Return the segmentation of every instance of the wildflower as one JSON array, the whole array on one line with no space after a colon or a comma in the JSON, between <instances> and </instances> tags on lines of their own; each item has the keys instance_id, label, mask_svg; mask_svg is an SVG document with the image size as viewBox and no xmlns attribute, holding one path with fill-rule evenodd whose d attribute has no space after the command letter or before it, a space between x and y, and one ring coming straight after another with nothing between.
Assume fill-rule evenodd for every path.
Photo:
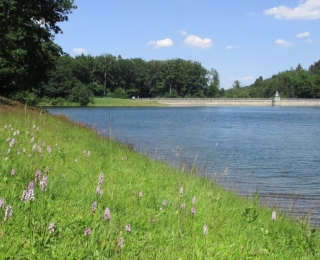
<instances>
[{"instance_id":1,"label":"wildflower","mask_svg":"<svg viewBox=\"0 0 320 260\"><path fill-rule=\"evenodd\" d=\"M192 205L195 205L196 203L196 197L194 196L192 200Z\"/></svg>"},{"instance_id":2,"label":"wildflower","mask_svg":"<svg viewBox=\"0 0 320 260\"><path fill-rule=\"evenodd\" d=\"M42 181L40 181L41 190L44 191L46 191L48 178L47 179L47 174L45 174L42 179Z\"/></svg>"},{"instance_id":3,"label":"wildflower","mask_svg":"<svg viewBox=\"0 0 320 260\"><path fill-rule=\"evenodd\" d=\"M127 232L131 232L131 225L130 224L126 225L125 231L126 230Z\"/></svg>"},{"instance_id":4,"label":"wildflower","mask_svg":"<svg viewBox=\"0 0 320 260\"><path fill-rule=\"evenodd\" d=\"M31 181L28 186L28 191L23 191L23 194L21 200L25 202L30 201L31 201L35 200L34 193L34 183L35 182Z\"/></svg>"},{"instance_id":5,"label":"wildflower","mask_svg":"<svg viewBox=\"0 0 320 260\"><path fill-rule=\"evenodd\" d=\"M95 213L97 209L97 203L95 200L92 205L92 209L93 213Z\"/></svg>"},{"instance_id":6,"label":"wildflower","mask_svg":"<svg viewBox=\"0 0 320 260\"><path fill-rule=\"evenodd\" d=\"M162 204L164 205L162 206L166 206L167 205L167 201L165 199Z\"/></svg>"},{"instance_id":7,"label":"wildflower","mask_svg":"<svg viewBox=\"0 0 320 260\"><path fill-rule=\"evenodd\" d=\"M39 127L37 127L36 131L38 132L39 131Z\"/></svg>"},{"instance_id":8,"label":"wildflower","mask_svg":"<svg viewBox=\"0 0 320 260\"><path fill-rule=\"evenodd\" d=\"M32 152L34 152L36 150L37 146L35 143L32 148Z\"/></svg>"},{"instance_id":9,"label":"wildflower","mask_svg":"<svg viewBox=\"0 0 320 260\"><path fill-rule=\"evenodd\" d=\"M194 207L192 207L191 212L192 216L195 216L196 215L196 211Z\"/></svg>"},{"instance_id":10,"label":"wildflower","mask_svg":"<svg viewBox=\"0 0 320 260\"><path fill-rule=\"evenodd\" d=\"M99 176L98 184L101 185L103 184L104 179L104 175L102 172Z\"/></svg>"},{"instance_id":11,"label":"wildflower","mask_svg":"<svg viewBox=\"0 0 320 260\"><path fill-rule=\"evenodd\" d=\"M13 138L10 143L10 147L12 147L14 145L15 141L15 139Z\"/></svg>"},{"instance_id":12,"label":"wildflower","mask_svg":"<svg viewBox=\"0 0 320 260\"><path fill-rule=\"evenodd\" d=\"M39 170L37 170L35 176L35 182L40 181L41 173L41 171Z\"/></svg>"},{"instance_id":13,"label":"wildflower","mask_svg":"<svg viewBox=\"0 0 320 260\"><path fill-rule=\"evenodd\" d=\"M42 147L46 146L45 145L45 142L42 142Z\"/></svg>"},{"instance_id":14,"label":"wildflower","mask_svg":"<svg viewBox=\"0 0 320 260\"><path fill-rule=\"evenodd\" d=\"M9 217L13 216L12 215L12 208L9 204L6 208L4 219L5 222Z\"/></svg>"},{"instance_id":15,"label":"wildflower","mask_svg":"<svg viewBox=\"0 0 320 260\"><path fill-rule=\"evenodd\" d=\"M34 189L29 189L26 195L27 201L31 201L35 200L34 193Z\"/></svg>"},{"instance_id":16,"label":"wildflower","mask_svg":"<svg viewBox=\"0 0 320 260\"><path fill-rule=\"evenodd\" d=\"M187 204L183 203L181 205L180 203L180 208L183 209L185 209L186 205Z\"/></svg>"},{"instance_id":17,"label":"wildflower","mask_svg":"<svg viewBox=\"0 0 320 260\"><path fill-rule=\"evenodd\" d=\"M47 152L50 153L51 153L51 147L49 146L47 146Z\"/></svg>"},{"instance_id":18,"label":"wildflower","mask_svg":"<svg viewBox=\"0 0 320 260\"><path fill-rule=\"evenodd\" d=\"M24 149L23 147L23 153L27 152L26 151L25 147Z\"/></svg>"},{"instance_id":19,"label":"wildflower","mask_svg":"<svg viewBox=\"0 0 320 260\"><path fill-rule=\"evenodd\" d=\"M4 127L4 130L7 130L8 126L6 124Z\"/></svg>"},{"instance_id":20,"label":"wildflower","mask_svg":"<svg viewBox=\"0 0 320 260\"><path fill-rule=\"evenodd\" d=\"M19 129L18 131L17 129L16 134L19 135L20 133Z\"/></svg>"},{"instance_id":21,"label":"wildflower","mask_svg":"<svg viewBox=\"0 0 320 260\"><path fill-rule=\"evenodd\" d=\"M15 130L13 133L13 136L16 136L17 134Z\"/></svg>"},{"instance_id":22,"label":"wildflower","mask_svg":"<svg viewBox=\"0 0 320 260\"><path fill-rule=\"evenodd\" d=\"M89 157L90 157L91 154L89 150L87 153L88 158Z\"/></svg>"},{"instance_id":23,"label":"wildflower","mask_svg":"<svg viewBox=\"0 0 320 260\"><path fill-rule=\"evenodd\" d=\"M182 196L184 191L183 187L180 187L180 196Z\"/></svg>"},{"instance_id":24,"label":"wildflower","mask_svg":"<svg viewBox=\"0 0 320 260\"><path fill-rule=\"evenodd\" d=\"M161 206L159 210L162 211L162 207Z\"/></svg>"},{"instance_id":25,"label":"wildflower","mask_svg":"<svg viewBox=\"0 0 320 260\"><path fill-rule=\"evenodd\" d=\"M96 193L99 195L101 195L103 191L101 188L101 185L98 185L96 189Z\"/></svg>"},{"instance_id":26,"label":"wildflower","mask_svg":"<svg viewBox=\"0 0 320 260\"><path fill-rule=\"evenodd\" d=\"M27 196L27 192L28 191L24 190L22 195L21 200L22 201L26 203L28 199Z\"/></svg>"},{"instance_id":27,"label":"wildflower","mask_svg":"<svg viewBox=\"0 0 320 260\"><path fill-rule=\"evenodd\" d=\"M13 169L12 168L11 175L15 175L15 170Z\"/></svg>"},{"instance_id":28,"label":"wildflower","mask_svg":"<svg viewBox=\"0 0 320 260\"><path fill-rule=\"evenodd\" d=\"M111 220L110 209L108 208L106 208L104 214L104 216L105 220L110 221Z\"/></svg>"},{"instance_id":29,"label":"wildflower","mask_svg":"<svg viewBox=\"0 0 320 260\"><path fill-rule=\"evenodd\" d=\"M28 189L34 189L34 183L35 182L31 181L28 186Z\"/></svg>"},{"instance_id":30,"label":"wildflower","mask_svg":"<svg viewBox=\"0 0 320 260\"><path fill-rule=\"evenodd\" d=\"M208 228L207 225L204 225L203 230L204 235L207 236L208 232Z\"/></svg>"},{"instance_id":31,"label":"wildflower","mask_svg":"<svg viewBox=\"0 0 320 260\"><path fill-rule=\"evenodd\" d=\"M49 228L49 232L51 235L54 231L54 226L55 228L54 222L51 222L49 225L48 230Z\"/></svg>"},{"instance_id":32,"label":"wildflower","mask_svg":"<svg viewBox=\"0 0 320 260\"><path fill-rule=\"evenodd\" d=\"M91 229L90 228L86 228L84 232L84 235L89 236L91 233Z\"/></svg>"},{"instance_id":33,"label":"wildflower","mask_svg":"<svg viewBox=\"0 0 320 260\"><path fill-rule=\"evenodd\" d=\"M143 196L143 192L141 190L139 193L139 197L142 197Z\"/></svg>"},{"instance_id":34,"label":"wildflower","mask_svg":"<svg viewBox=\"0 0 320 260\"><path fill-rule=\"evenodd\" d=\"M32 137L30 141L32 144L34 141L34 137Z\"/></svg>"},{"instance_id":35,"label":"wildflower","mask_svg":"<svg viewBox=\"0 0 320 260\"><path fill-rule=\"evenodd\" d=\"M11 139L9 136L6 140L6 142L9 142Z\"/></svg>"},{"instance_id":36,"label":"wildflower","mask_svg":"<svg viewBox=\"0 0 320 260\"><path fill-rule=\"evenodd\" d=\"M10 153L10 151L12 150L8 149L8 153Z\"/></svg>"},{"instance_id":37,"label":"wildflower","mask_svg":"<svg viewBox=\"0 0 320 260\"><path fill-rule=\"evenodd\" d=\"M76 164L78 161L77 157L75 160Z\"/></svg>"},{"instance_id":38,"label":"wildflower","mask_svg":"<svg viewBox=\"0 0 320 260\"><path fill-rule=\"evenodd\" d=\"M49 166L46 166L46 173L49 173L50 169Z\"/></svg>"},{"instance_id":39,"label":"wildflower","mask_svg":"<svg viewBox=\"0 0 320 260\"><path fill-rule=\"evenodd\" d=\"M273 211L272 214L272 220L275 221L276 219L276 211Z\"/></svg>"},{"instance_id":40,"label":"wildflower","mask_svg":"<svg viewBox=\"0 0 320 260\"><path fill-rule=\"evenodd\" d=\"M37 147L39 153L42 153L42 149L40 145L38 145L38 149Z\"/></svg>"},{"instance_id":41,"label":"wildflower","mask_svg":"<svg viewBox=\"0 0 320 260\"><path fill-rule=\"evenodd\" d=\"M4 199L0 198L0 208L4 208L5 203Z\"/></svg>"},{"instance_id":42,"label":"wildflower","mask_svg":"<svg viewBox=\"0 0 320 260\"><path fill-rule=\"evenodd\" d=\"M124 241L122 237L120 237L118 245L120 249L120 251L123 247L123 241Z\"/></svg>"}]
</instances>

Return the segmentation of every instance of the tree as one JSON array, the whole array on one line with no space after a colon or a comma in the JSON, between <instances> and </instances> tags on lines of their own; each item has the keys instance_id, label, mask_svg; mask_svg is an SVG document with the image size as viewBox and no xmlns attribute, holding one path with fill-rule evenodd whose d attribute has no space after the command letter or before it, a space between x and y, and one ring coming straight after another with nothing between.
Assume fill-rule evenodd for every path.
<instances>
[{"instance_id":1,"label":"tree","mask_svg":"<svg viewBox=\"0 0 320 260\"><path fill-rule=\"evenodd\" d=\"M54 34L63 33L57 23L69 20L68 16L76 7L73 0L30 0L26 1L14 0L0 0L0 86L2 94L7 95L16 91L31 90L40 86L42 82L46 81L50 70L54 68L55 61L63 52L60 46L54 43Z\"/></svg>"},{"instance_id":2,"label":"tree","mask_svg":"<svg viewBox=\"0 0 320 260\"><path fill-rule=\"evenodd\" d=\"M233 84L233 89L239 89L241 87L240 82L239 80L235 80Z\"/></svg>"}]
</instances>

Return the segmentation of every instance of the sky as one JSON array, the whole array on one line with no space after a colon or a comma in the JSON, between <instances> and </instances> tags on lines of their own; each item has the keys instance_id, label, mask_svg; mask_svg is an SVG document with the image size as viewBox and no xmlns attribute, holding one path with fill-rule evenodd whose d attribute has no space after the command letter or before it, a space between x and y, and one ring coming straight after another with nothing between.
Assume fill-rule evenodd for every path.
<instances>
[{"instance_id":1,"label":"sky","mask_svg":"<svg viewBox=\"0 0 320 260\"><path fill-rule=\"evenodd\" d=\"M217 70L220 76L220 83L222 88L227 89L231 88L234 81L239 80L242 86L250 85L260 76L266 79L279 72L295 68L300 63L305 70L320 59L320 0L187 0L74 0L78 8L69 15L69 21L58 24L64 33L55 36L55 42L61 46L65 52L74 57L82 54L96 56L107 54L116 56L121 55L123 59L140 58L146 61L155 60L168 60L178 58L199 62L205 68L209 70L213 68Z\"/></svg>"}]
</instances>

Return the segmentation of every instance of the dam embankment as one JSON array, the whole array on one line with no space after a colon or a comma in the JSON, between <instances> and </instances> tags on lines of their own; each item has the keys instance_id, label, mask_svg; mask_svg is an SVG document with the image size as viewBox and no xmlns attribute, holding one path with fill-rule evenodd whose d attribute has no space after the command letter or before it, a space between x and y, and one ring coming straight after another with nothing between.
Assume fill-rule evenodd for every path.
<instances>
[{"instance_id":1,"label":"dam embankment","mask_svg":"<svg viewBox=\"0 0 320 260\"><path fill-rule=\"evenodd\" d=\"M320 99L277 99L269 98L263 99L265 98L137 98L140 100L151 101L155 101L161 104L165 104L171 106L320 106Z\"/></svg>"}]
</instances>

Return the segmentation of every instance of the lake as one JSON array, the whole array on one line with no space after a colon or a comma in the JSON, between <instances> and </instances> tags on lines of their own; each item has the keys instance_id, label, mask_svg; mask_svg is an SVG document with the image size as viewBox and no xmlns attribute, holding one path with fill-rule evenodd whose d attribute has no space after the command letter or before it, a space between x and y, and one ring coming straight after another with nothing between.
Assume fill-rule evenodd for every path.
<instances>
[{"instance_id":1,"label":"lake","mask_svg":"<svg viewBox=\"0 0 320 260\"><path fill-rule=\"evenodd\" d=\"M51 107L46 109L53 114L64 114L74 121L83 122L96 128L101 135L111 136L125 143L132 144L137 151L158 160L164 160L170 165L181 168L188 169L193 165L197 165L197 173L214 179L217 183L242 195L248 196L259 192L263 204L279 207L288 213L300 218L311 212L311 220L316 225L320 225L320 107L151 107L99 108L87 107L83 108Z\"/></svg>"}]
</instances>

